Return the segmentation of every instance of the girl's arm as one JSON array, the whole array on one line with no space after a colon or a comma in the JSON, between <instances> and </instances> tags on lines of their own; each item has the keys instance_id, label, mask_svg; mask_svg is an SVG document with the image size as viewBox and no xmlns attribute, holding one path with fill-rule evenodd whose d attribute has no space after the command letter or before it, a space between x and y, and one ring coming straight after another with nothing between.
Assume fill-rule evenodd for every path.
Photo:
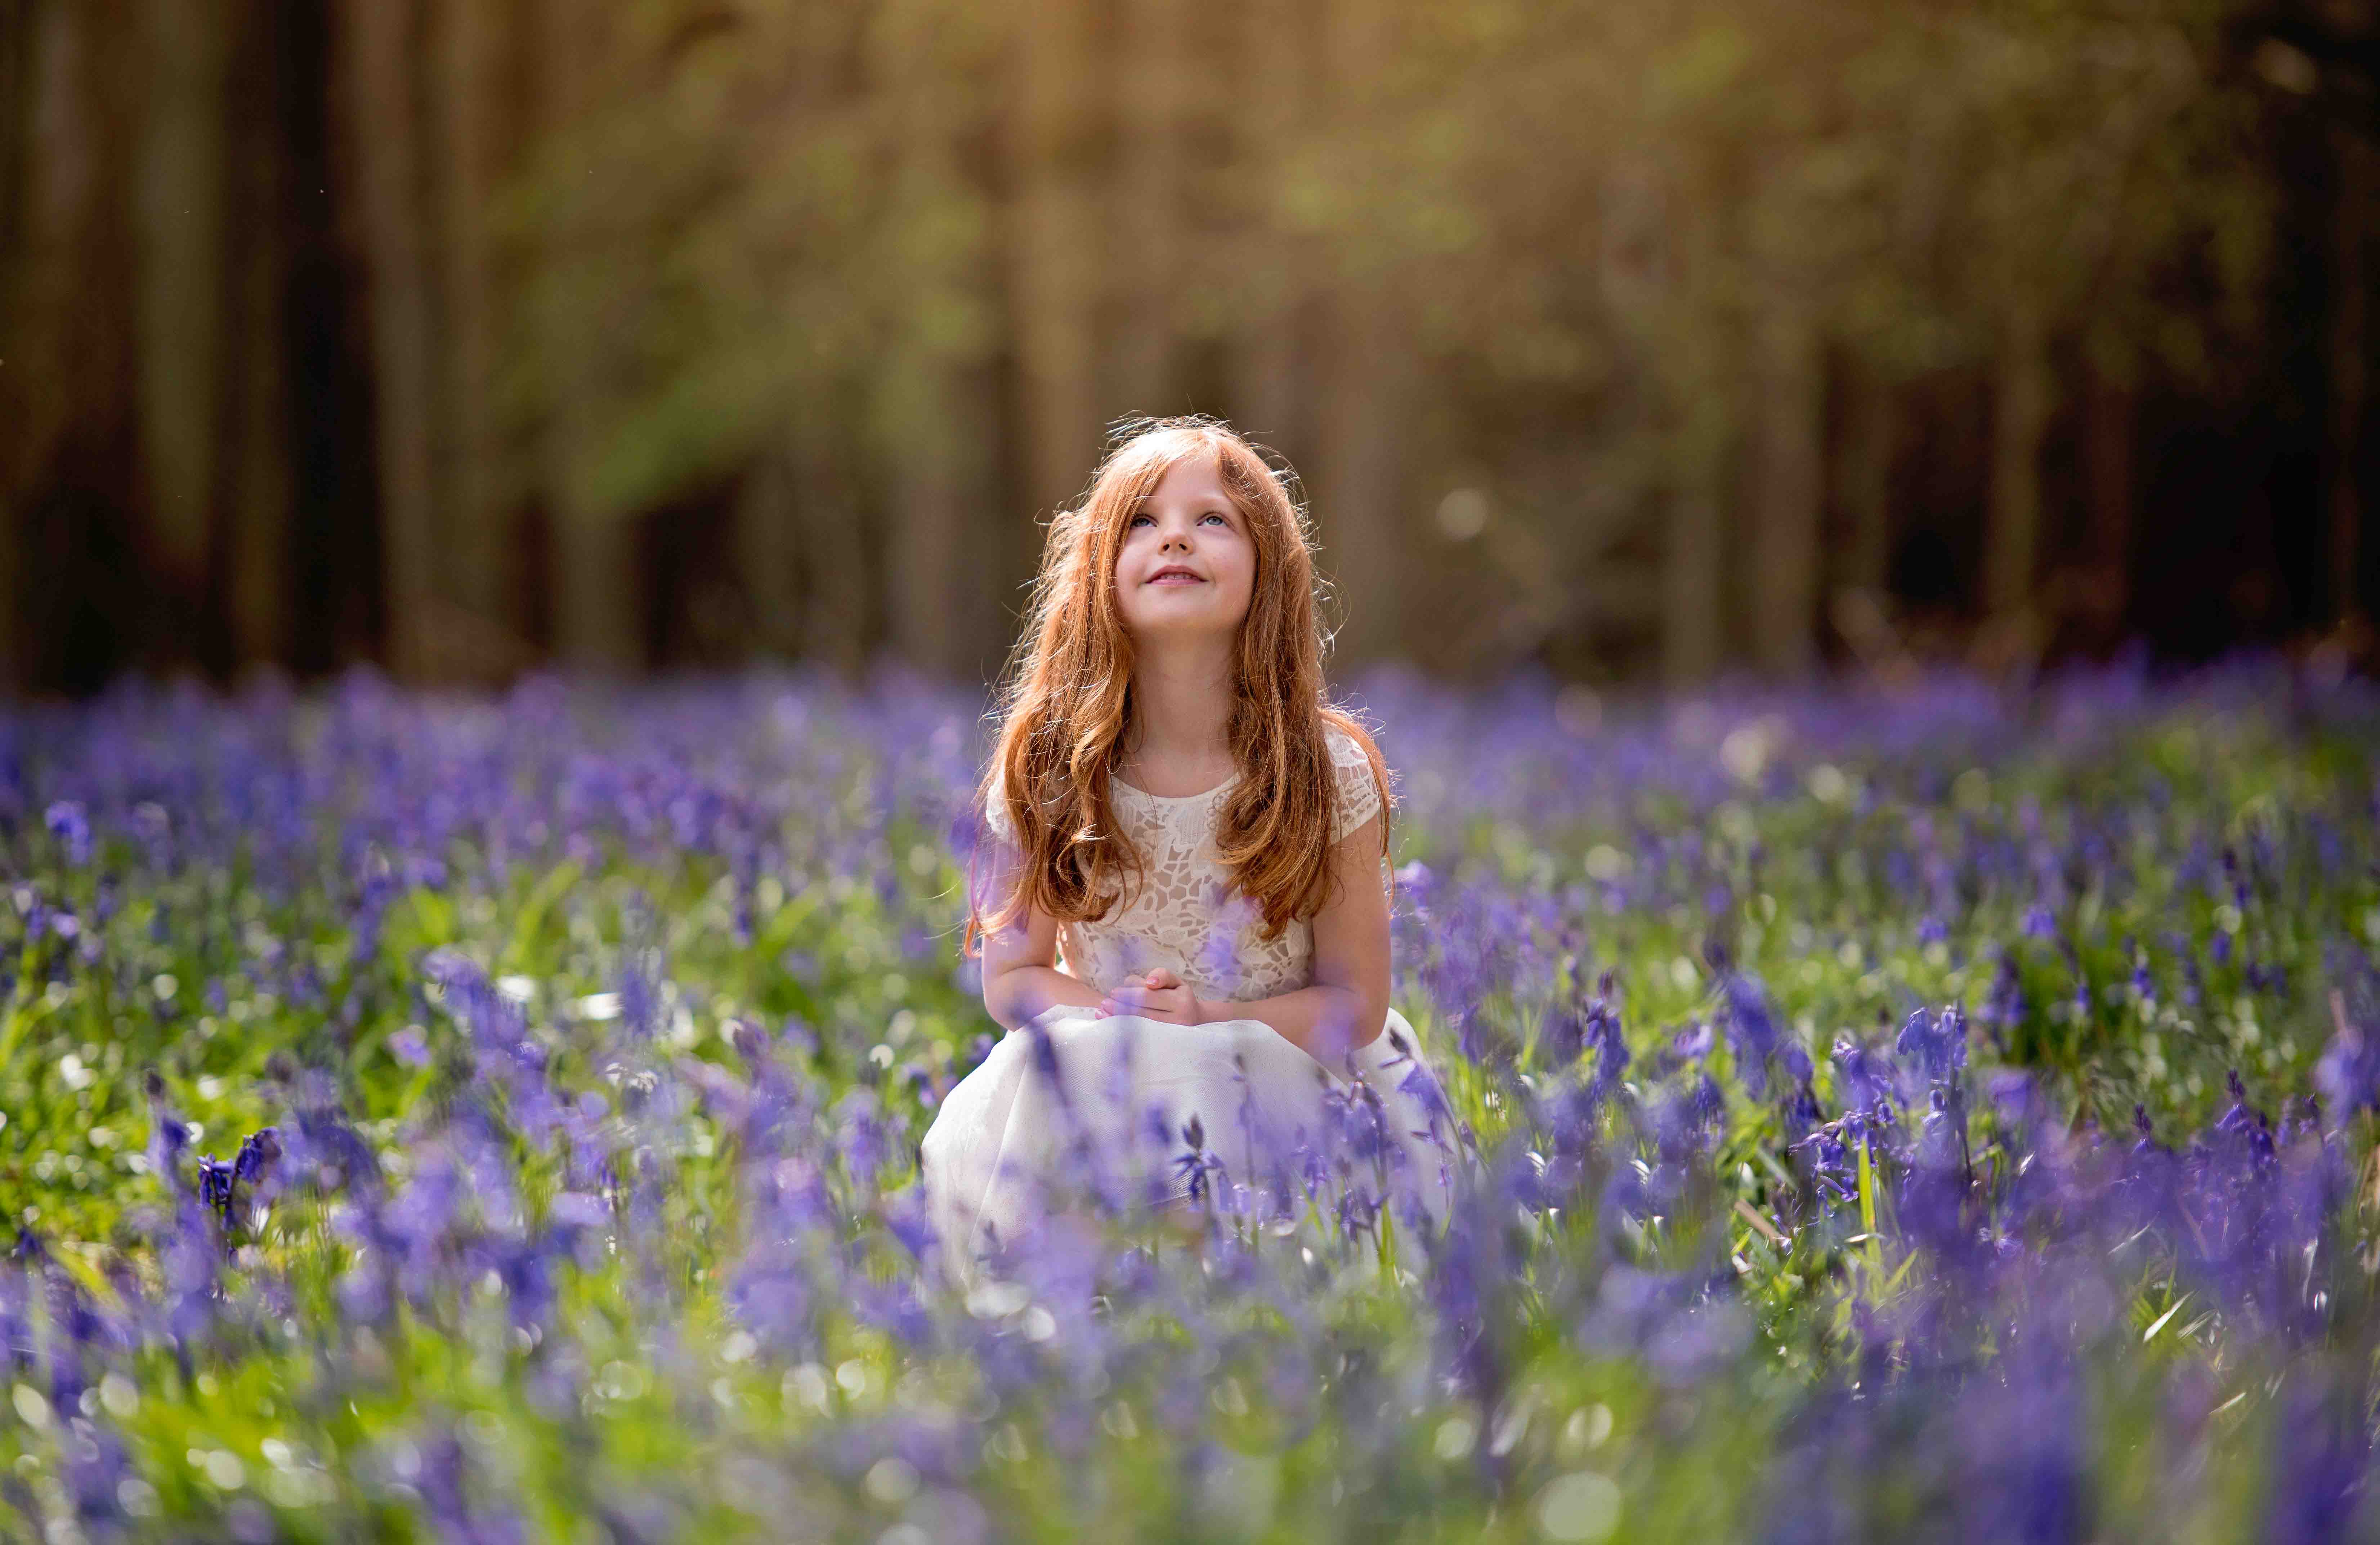
<instances>
[{"instance_id":1,"label":"girl's arm","mask_svg":"<svg viewBox=\"0 0 2380 1545\"><path fill-rule=\"evenodd\" d=\"M1314 985L1273 997L1243 1002L1197 999L1199 1023L1251 1017L1262 1021L1326 1066L1335 1068L1344 1051L1368 1044L1382 1033L1389 1006L1390 918L1379 868L1382 857L1379 817L1373 816L1331 846L1332 883L1330 901L1312 919Z\"/></svg>"},{"instance_id":2,"label":"girl's arm","mask_svg":"<svg viewBox=\"0 0 2380 1545\"><path fill-rule=\"evenodd\" d=\"M985 932L982 943L982 999L990 1016L1005 1028L1014 1029L1050 1007L1062 1004L1099 1007L1102 995L1087 984L1054 967L1057 930L1055 918L1028 902L1018 920L1003 931ZM988 844L993 872L991 896L1006 896L1018 856L1008 845L993 837Z\"/></svg>"}]
</instances>

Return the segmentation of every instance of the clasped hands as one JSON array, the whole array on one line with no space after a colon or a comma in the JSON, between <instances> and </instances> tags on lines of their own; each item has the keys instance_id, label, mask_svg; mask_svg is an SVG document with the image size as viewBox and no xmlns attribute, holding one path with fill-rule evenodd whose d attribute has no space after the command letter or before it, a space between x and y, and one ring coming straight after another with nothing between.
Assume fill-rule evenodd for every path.
<instances>
[{"instance_id":1,"label":"clasped hands","mask_svg":"<svg viewBox=\"0 0 2380 1545\"><path fill-rule=\"evenodd\" d=\"M1203 1005L1188 985L1170 969L1160 967L1130 976L1103 996L1097 1017L1103 1018L1119 1015L1134 1015L1183 1025L1203 1024Z\"/></svg>"}]
</instances>

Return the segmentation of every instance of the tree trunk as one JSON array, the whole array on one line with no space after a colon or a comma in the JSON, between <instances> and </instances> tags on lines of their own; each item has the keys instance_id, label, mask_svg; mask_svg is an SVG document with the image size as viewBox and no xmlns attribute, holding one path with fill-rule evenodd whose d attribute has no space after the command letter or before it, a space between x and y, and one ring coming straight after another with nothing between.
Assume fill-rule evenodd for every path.
<instances>
[{"instance_id":1,"label":"tree trunk","mask_svg":"<svg viewBox=\"0 0 2380 1545\"><path fill-rule=\"evenodd\" d=\"M2022 296L2006 315L1994 379L1994 405L1984 576L1985 614L1998 625L2022 626L2032 614L2041 514L2041 453L2050 410L2052 386L2046 322L2037 301Z\"/></svg>"},{"instance_id":2,"label":"tree trunk","mask_svg":"<svg viewBox=\"0 0 2380 1545\"><path fill-rule=\"evenodd\" d=\"M565 661L582 672L601 675L628 674L643 664L642 596L635 579L637 558L634 522L606 514L591 518L583 514L557 522L555 548L557 602L555 612L557 651Z\"/></svg>"},{"instance_id":3,"label":"tree trunk","mask_svg":"<svg viewBox=\"0 0 2380 1545\"><path fill-rule=\"evenodd\" d=\"M380 471L386 655L390 669L403 680L430 675L438 644L439 551L432 447L435 383L431 276L418 200L423 140L414 108L421 61L422 0L343 0L342 37L350 105L349 132L369 276L374 379L376 453Z\"/></svg>"},{"instance_id":4,"label":"tree trunk","mask_svg":"<svg viewBox=\"0 0 2380 1545\"><path fill-rule=\"evenodd\" d=\"M1839 496L1850 527L1840 576L1843 586L1880 598L1888 591L1891 556L1891 479L1897 446L1896 402L1891 385L1876 373L1853 362L1847 373L1850 393L1849 418L1840 471Z\"/></svg>"},{"instance_id":5,"label":"tree trunk","mask_svg":"<svg viewBox=\"0 0 2380 1545\"><path fill-rule=\"evenodd\" d=\"M736 497L734 518L735 550L750 619L749 637L753 647L761 654L790 658L799 653L802 618L795 536L796 491L786 454L772 447L759 455L746 473Z\"/></svg>"},{"instance_id":6,"label":"tree trunk","mask_svg":"<svg viewBox=\"0 0 2380 1545\"><path fill-rule=\"evenodd\" d=\"M150 626L136 577L109 563L108 550L130 548L141 453L134 322L139 235L131 186L140 136L139 82L118 66L116 40L140 36L145 13L128 0L39 6L30 23L25 210L0 382L0 455L7 472L3 495L20 539L12 638L20 679L47 687L94 687L124 664L127 645Z\"/></svg>"},{"instance_id":7,"label":"tree trunk","mask_svg":"<svg viewBox=\"0 0 2380 1545\"><path fill-rule=\"evenodd\" d=\"M26 685L19 630L22 614L19 549L32 438L47 439L48 426L38 423L30 397L36 379L28 370L42 360L29 324L27 301L43 233L34 229L33 175L30 147L35 123L44 116L47 103L34 93L46 81L36 70L38 49L48 21L47 6L33 0L0 0L0 421L14 426L9 435L0 437L0 695L16 692Z\"/></svg>"},{"instance_id":8,"label":"tree trunk","mask_svg":"<svg viewBox=\"0 0 2380 1545\"><path fill-rule=\"evenodd\" d=\"M1304 466L1316 439L1310 398L1303 376L1299 332L1314 285L1306 245L1287 234L1280 179L1300 126L1299 108L1310 79L1311 54L1304 45L1305 9L1292 0L1245 0L1243 46L1233 51L1248 75L1246 92L1233 97L1229 120L1237 140L1237 160L1242 175L1233 181L1251 203L1240 211L1242 260L1237 265L1241 322L1233 343L1232 413L1241 431Z\"/></svg>"},{"instance_id":9,"label":"tree trunk","mask_svg":"<svg viewBox=\"0 0 2380 1545\"><path fill-rule=\"evenodd\" d=\"M891 648L917 669L943 677L974 671L1005 620L997 615L997 578L1005 569L984 520L995 507L981 493L987 486L989 433L979 401L969 390L968 349L926 321L928 307L904 306L877 390L900 408L888 417L903 425L896 436L874 435L871 445L890 445L892 503L884 542L886 629ZM894 29L878 32L880 79L896 98L897 220L931 223L984 200L962 164L965 145L981 123L957 110L947 86L949 61L940 55L917 53ZM919 286L953 299L977 300L986 281L978 253L941 255L919 274Z\"/></svg>"},{"instance_id":10,"label":"tree trunk","mask_svg":"<svg viewBox=\"0 0 2380 1545\"><path fill-rule=\"evenodd\" d=\"M1727 517L1735 462L1740 389L1716 287L1719 230L1708 200L1701 199L1676 164L1633 167L1610 181L1605 284L1647 322L1642 368L1668 419L1670 476L1662 545L1661 665L1665 680L1672 688L1698 686L1718 673L1728 656Z\"/></svg>"},{"instance_id":11,"label":"tree trunk","mask_svg":"<svg viewBox=\"0 0 2380 1545\"><path fill-rule=\"evenodd\" d=\"M516 627L505 602L505 535L492 387L493 308L491 301L492 256L485 213L501 158L495 140L499 8L486 0L437 0L434 83L440 284L440 509L446 589L490 657L456 663L471 676L502 674L512 663L505 646Z\"/></svg>"},{"instance_id":12,"label":"tree trunk","mask_svg":"<svg viewBox=\"0 0 2380 1545\"><path fill-rule=\"evenodd\" d=\"M1820 570L1820 529L1824 493L1824 378L1818 329L1802 296L1778 293L1754 328L1755 342L1751 554L1754 578L1751 609L1753 656L1762 669L1779 675L1803 675L1815 664Z\"/></svg>"},{"instance_id":13,"label":"tree trunk","mask_svg":"<svg viewBox=\"0 0 2380 1545\"><path fill-rule=\"evenodd\" d=\"M289 411L280 301L285 269L277 231L261 226L244 256L237 313L247 325L232 347L238 371L230 383L228 472L221 505L224 522L215 587L223 617L225 666L285 662L289 655L288 591L291 578L286 541L294 508L286 432Z\"/></svg>"},{"instance_id":14,"label":"tree trunk","mask_svg":"<svg viewBox=\"0 0 2380 1545\"><path fill-rule=\"evenodd\" d=\"M1405 652L1403 554L1409 540L1404 508L1413 381L1410 357L1377 294L1341 292L1333 319L1321 417L1319 529L1323 534L1325 566L1339 593L1342 627L1336 651L1342 661L1363 662Z\"/></svg>"},{"instance_id":15,"label":"tree trunk","mask_svg":"<svg viewBox=\"0 0 2380 1545\"><path fill-rule=\"evenodd\" d=\"M1402 327L1391 275L1378 266L1387 256L1355 231L1342 237L1349 261L1332 286L1317 456L1324 566L1337 587L1342 624L1335 651L1342 661L1359 663L1406 652L1408 642L1402 578L1409 538L1406 505L1415 379L1411 345ZM1376 0L1334 0L1327 15L1325 49L1337 126L1349 143L1366 143L1384 116L1376 96L1395 46L1392 15Z\"/></svg>"},{"instance_id":16,"label":"tree trunk","mask_svg":"<svg viewBox=\"0 0 2380 1545\"><path fill-rule=\"evenodd\" d=\"M269 10L272 50L284 71L278 141L285 160L289 282L283 293L292 513L285 545L290 664L303 675L386 658L386 578L376 459L367 257L355 226L352 86L342 60L345 20L339 7L321 0L274 0Z\"/></svg>"},{"instance_id":17,"label":"tree trunk","mask_svg":"<svg viewBox=\"0 0 2380 1545\"><path fill-rule=\"evenodd\" d=\"M2344 624L2362 616L2360 581L2362 504L2357 466L2364 414L2368 368L2367 247L2374 182L2374 152L2356 127L2335 119L2330 129L2337 166L2337 180L2330 224L2331 281L2327 321L2328 393L2324 476L2332 623Z\"/></svg>"},{"instance_id":18,"label":"tree trunk","mask_svg":"<svg viewBox=\"0 0 2380 1545\"><path fill-rule=\"evenodd\" d=\"M223 399L221 488L214 502L221 523L212 541L210 598L218 614L210 645L222 652L217 667L228 672L244 663L284 663L289 658L287 535L295 505L288 428L291 421L285 302L290 280L287 164L281 140L285 81L270 6L241 3L230 43L236 73L247 88L235 95L231 114L225 313L228 365Z\"/></svg>"},{"instance_id":19,"label":"tree trunk","mask_svg":"<svg viewBox=\"0 0 2380 1545\"><path fill-rule=\"evenodd\" d=\"M987 578L969 541L967 480L960 474L969 459L968 415L946 368L931 367L926 387L929 422L899 466L888 550L888 626L892 648L916 667L937 675L954 675L978 651L968 633L978 611L967 587L984 585Z\"/></svg>"},{"instance_id":20,"label":"tree trunk","mask_svg":"<svg viewBox=\"0 0 2380 1545\"><path fill-rule=\"evenodd\" d=\"M1121 411L1140 415L1179 412L1184 406L1173 390L1183 207L1183 134L1189 96L1189 61L1193 57L1187 0L1124 0L1119 67L1114 72L1121 145L1116 206L1126 260L1108 266L1120 284L1120 322L1113 371L1114 400Z\"/></svg>"},{"instance_id":21,"label":"tree trunk","mask_svg":"<svg viewBox=\"0 0 2380 1545\"><path fill-rule=\"evenodd\" d=\"M1088 9L1083 0L1051 0L1017 12L1013 41L1016 57L1006 140L1014 189L1006 240L1026 452L1024 470L1029 508L1038 516L1065 505L1082 490L1101 440L1097 414L1095 305L1100 271L1099 233L1084 163L1089 139L1083 84L1096 79Z\"/></svg>"},{"instance_id":22,"label":"tree trunk","mask_svg":"<svg viewBox=\"0 0 2380 1545\"><path fill-rule=\"evenodd\" d=\"M794 463L797 475L794 496L798 547L806 579L802 615L802 652L855 677L865 662L871 623L873 584L867 541L847 456L849 437L838 417L806 409L793 427Z\"/></svg>"},{"instance_id":23,"label":"tree trunk","mask_svg":"<svg viewBox=\"0 0 2380 1545\"><path fill-rule=\"evenodd\" d=\"M1678 460L1682 470L1670 495L1664 536L1661 655L1664 678L1672 688L1695 686L1714 676L1725 659L1724 558L1724 489L1728 438L1728 408L1714 397L1689 404Z\"/></svg>"},{"instance_id":24,"label":"tree trunk","mask_svg":"<svg viewBox=\"0 0 2380 1545\"><path fill-rule=\"evenodd\" d=\"M2091 565L2089 608L2101 643L2122 637L2129 614L2135 503L2134 484L2137 400L2133 385L2095 368L2089 371L2083 414L2085 496L2088 502Z\"/></svg>"},{"instance_id":25,"label":"tree trunk","mask_svg":"<svg viewBox=\"0 0 2380 1545\"><path fill-rule=\"evenodd\" d=\"M0 329L13 326L27 233L29 173L28 143L38 106L34 100L33 55L44 7L38 0L0 0Z\"/></svg>"},{"instance_id":26,"label":"tree trunk","mask_svg":"<svg viewBox=\"0 0 2380 1545\"><path fill-rule=\"evenodd\" d=\"M136 302L140 439L147 495L143 502L152 580L165 604L152 613L156 648L179 648L190 639L203 604L214 518L225 337L225 41L228 29L225 0L144 0L139 41L142 112L135 199L139 283Z\"/></svg>"},{"instance_id":27,"label":"tree trunk","mask_svg":"<svg viewBox=\"0 0 2380 1545\"><path fill-rule=\"evenodd\" d=\"M624 514L596 505L583 470L595 432L583 340L586 320L549 304L537 322L544 334L540 346L551 392L540 457L552 516L556 652L564 663L583 671L606 674L630 671L641 663L643 631L632 521ZM583 126L604 51L603 11L573 0L535 0L541 129L570 157ZM546 175L594 176L596 168L556 164Z\"/></svg>"}]
</instances>

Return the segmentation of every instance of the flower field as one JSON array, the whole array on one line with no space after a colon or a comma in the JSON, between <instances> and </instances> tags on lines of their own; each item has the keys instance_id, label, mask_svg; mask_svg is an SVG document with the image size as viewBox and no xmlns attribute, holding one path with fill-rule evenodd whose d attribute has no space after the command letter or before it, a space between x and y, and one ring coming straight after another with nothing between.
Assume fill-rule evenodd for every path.
<instances>
[{"instance_id":1,"label":"flower field","mask_svg":"<svg viewBox=\"0 0 2380 1545\"><path fill-rule=\"evenodd\" d=\"M1612 706L1529 679L1467 693L1387 675L1351 683L1396 770L1395 1001L1421 1034L1466 1154L1450 1227L1378 1206L1354 1106L1341 1148L1305 1156L1305 1206L1280 1214L1185 1141L1203 1210L1184 1228L1061 1211L969 1290L944 1275L915 1179L933 1107L998 1034L957 952L981 702L910 679L754 675L606 691L537 678L497 699L410 696L364 675L305 696L140 690L0 717L0 1197L15 1235L0 1274L0 1536L56 1540L2322 1540L2374 1538L2380 1248L2380 694L2247 662L2169 684L2115 670L2010 694L1965 678Z\"/></svg>"}]
</instances>

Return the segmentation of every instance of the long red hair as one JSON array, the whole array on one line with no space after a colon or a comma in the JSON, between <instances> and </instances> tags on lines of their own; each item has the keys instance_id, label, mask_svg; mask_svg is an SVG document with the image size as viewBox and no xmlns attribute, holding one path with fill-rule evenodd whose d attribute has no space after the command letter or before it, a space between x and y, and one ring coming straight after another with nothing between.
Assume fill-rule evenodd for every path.
<instances>
[{"instance_id":1,"label":"long red hair","mask_svg":"<svg viewBox=\"0 0 2380 1545\"><path fill-rule=\"evenodd\" d=\"M1321 627L1307 513L1293 493L1295 477L1220 420L1198 416L1136 420L1102 459L1083 499L1052 517L1028 609L994 710L998 738L974 802L979 814L999 786L1022 859L1014 883L989 912L972 863L963 957L978 955L983 933L1011 926L1028 901L1062 922L1105 918L1120 894L1123 876L1145 879L1147 860L1116 822L1110 785L1135 711L1131 687L1135 652L1118 609L1112 577L1128 519L1177 462L1209 455L1248 531L1257 555L1249 609L1240 627L1228 744L1241 776L1217 819L1216 853L1236 893L1260 907L1266 939L1327 905L1335 794L1325 729L1336 726L1362 747L1381 796L1380 854L1389 852L1390 785L1377 746L1358 720L1327 701L1323 667L1330 639Z\"/></svg>"}]
</instances>

